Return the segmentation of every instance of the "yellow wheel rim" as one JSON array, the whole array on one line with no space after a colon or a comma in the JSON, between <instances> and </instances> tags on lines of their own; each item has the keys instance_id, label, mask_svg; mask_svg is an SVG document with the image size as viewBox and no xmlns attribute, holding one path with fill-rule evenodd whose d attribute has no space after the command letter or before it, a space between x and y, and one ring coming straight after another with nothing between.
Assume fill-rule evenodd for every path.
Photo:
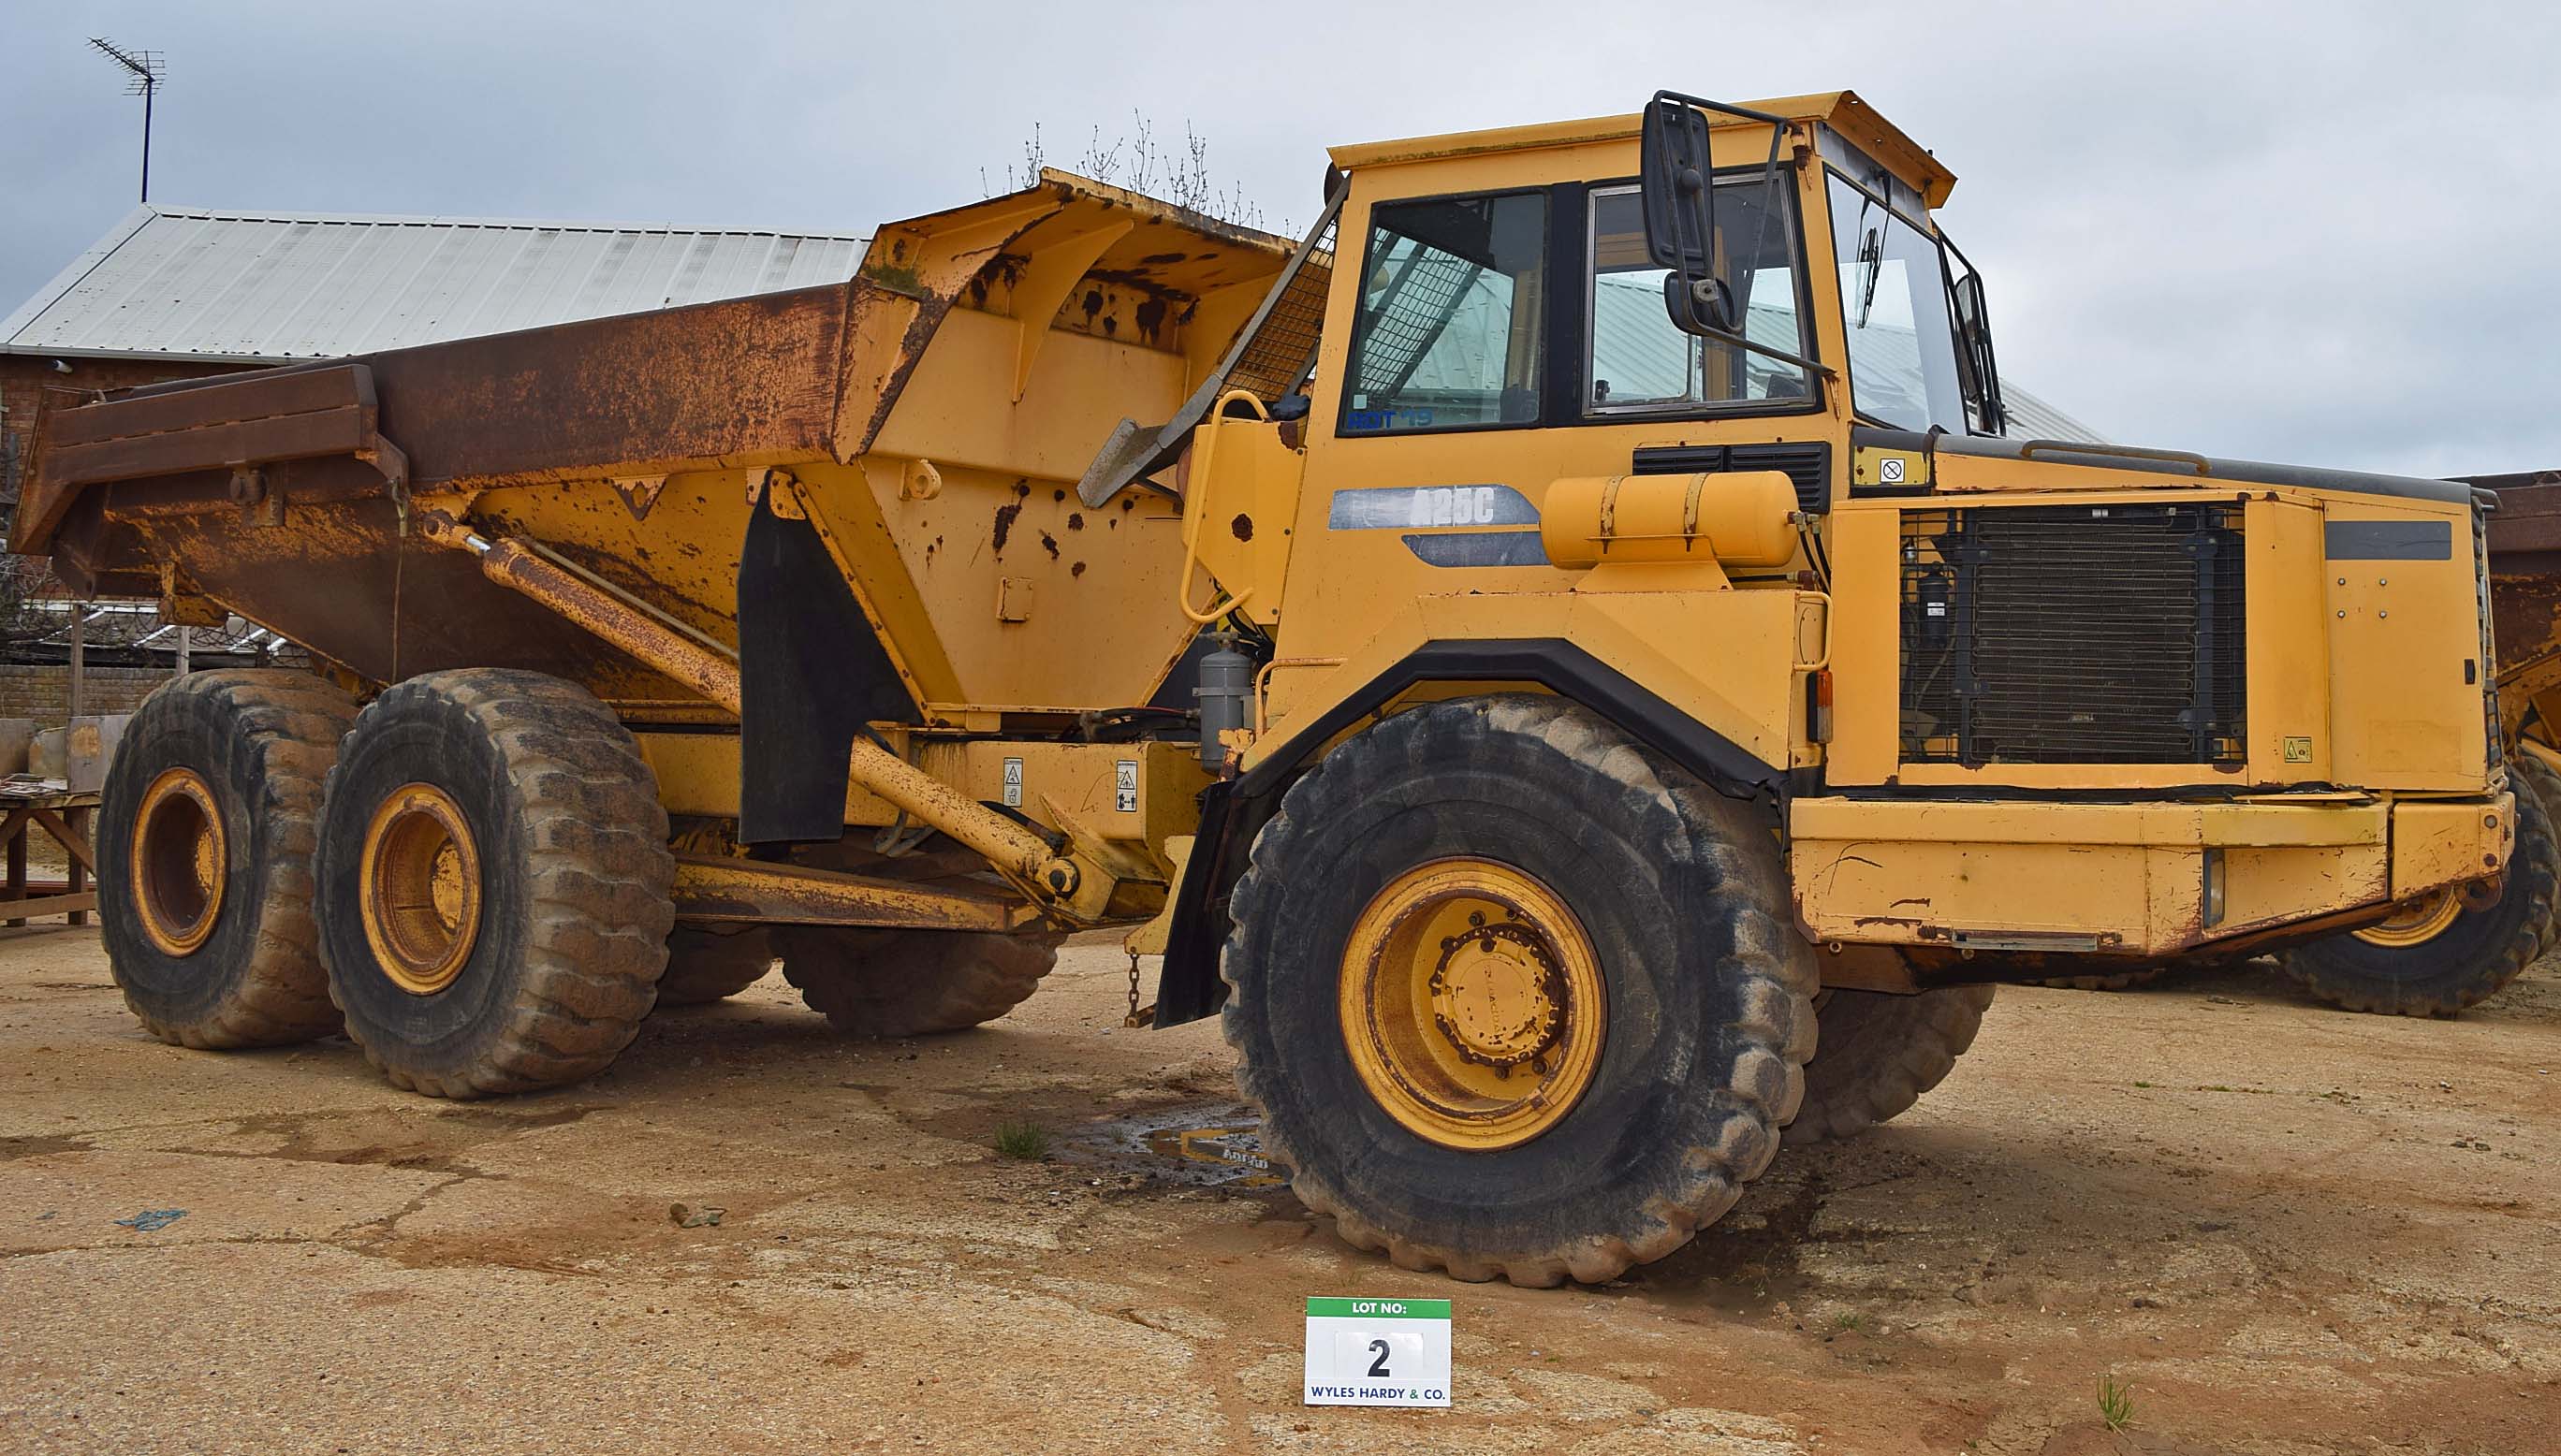
<instances>
[{"instance_id":1,"label":"yellow wheel rim","mask_svg":"<svg viewBox=\"0 0 2561 1456\"><path fill-rule=\"evenodd\" d=\"M159 774L148 786L137 809L127 874L145 935L163 954L180 958L194 954L209 938L220 914L228 873L228 847L220 813L210 783L192 768L172 767Z\"/></svg>"},{"instance_id":2,"label":"yellow wheel rim","mask_svg":"<svg viewBox=\"0 0 2561 1456\"><path fill-rule=\"evenodd\" d=\"M2371 944L2395 948L2417 945L2432 939L2452 925L2464 910L2461 887L2451 887L2403 903L2388 919L2352 931L2354 937Z\"/></svg>"},{"instance_id":3,"label":"yellow wheel rim","mask_svg":"<svg viewBox=\"0 0 2561 1456\"><path fill-rule=\"evenodd\" d=\"M1535 878L1508 866L1471 857L1421 865L1387 885L1360 914L1344 950L1339 979L1339 1017L1356 1073L1376 1101L1405 1128L1442 1146L1484 1152L1515 1146L1541 1135L1565 1117L1594 1080L1606 1034L1605 984L1590 939L1568 906Z\"/></svg>"},{"instance_id":4,"label":"yellow wheel rim","mask_svg":"<svg viewBox=\"0 0 2561 1456\"><path fill-rule=\"evenodd\" d=\"M360 868L363 929L378 964L393 982L414 995L433 994L451 983L471 955L480 910L481 881L474 841L457 803L442 790L427 783L412 783L392 793L374 813L366 834Z\"/></svg>"}]
</instances>

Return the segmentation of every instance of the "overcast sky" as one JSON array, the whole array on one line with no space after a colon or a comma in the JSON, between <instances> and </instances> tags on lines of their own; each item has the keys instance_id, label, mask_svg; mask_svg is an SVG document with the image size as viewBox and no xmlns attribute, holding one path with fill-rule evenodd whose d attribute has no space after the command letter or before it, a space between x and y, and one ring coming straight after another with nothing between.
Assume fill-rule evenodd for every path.
<instances>
[{"instance_id":1,"label":"overcast sky","mask_svg":"<svg viewBox=\"0 0 2561 1456\"><path fill-rule=\"evenodd\" d=\"M1961 176L1943 223L1986 273L2004 374L2116 439L2248 457L2436 474L2561 467L2561 7L2524 3L1767 4L1187 7L992 1L915 5L570 3L0 3L0 314L37 289L133 206L141 107L86 35L166 53L153 161L153 199L169 205L681 223L845 232L980 197L1039 123L1053 165L1073 165L1094 128L1124 134L1134 107L1168 140L1189 125L1210 142L1210 171L1277 221L1311 217L1326 144L1630 110L1658 85L1738 98L1855 88Z\"/></svg>"}]
</instances>

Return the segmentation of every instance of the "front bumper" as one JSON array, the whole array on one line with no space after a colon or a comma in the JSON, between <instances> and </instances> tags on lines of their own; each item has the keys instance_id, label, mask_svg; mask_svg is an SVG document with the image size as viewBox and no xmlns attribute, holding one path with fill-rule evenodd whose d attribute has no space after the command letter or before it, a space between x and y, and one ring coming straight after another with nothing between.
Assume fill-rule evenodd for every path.
<instances>
[{"instance_id":1,"label":"front bumper","mask_svg":"<svg viewBox=\"0 0 2561 1456\"><path fill-rule=\"evenodd\" d=\"M1817 943L1929 946L1970 950L2168 956L2214 942L2398 901L2444 887L2486 879L2504 867L2513 841L2513 798L2503 793L2473 798L2395 801L2362 794L2286 795L2241 802L2081 803L1825 797L1796 799L1790 810L1791 869L1800 926Z\"/></svg>"}]
</instances>

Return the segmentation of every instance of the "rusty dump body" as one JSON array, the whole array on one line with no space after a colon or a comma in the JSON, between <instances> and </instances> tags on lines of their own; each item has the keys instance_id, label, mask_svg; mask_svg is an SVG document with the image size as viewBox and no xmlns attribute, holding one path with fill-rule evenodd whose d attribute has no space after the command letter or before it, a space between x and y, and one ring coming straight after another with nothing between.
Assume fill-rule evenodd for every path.
<instances>
[{"instance_id":1,"label":"rusty dump body","mask_svg":"<svg viewBox=\"0 0 2561 1456\"><path fill-rule=\"evenodd\" d=\"M583 683L634 721L706 719L704 696L487 577L472 557L424 539L416 522L436 512L514 537L733 660L738 652L741 549L756 510L776 509L823 538L908 700L874 706L881 721L929 726L1010 713L1062 714L1145 703L1192 634L1168 612L1127 608L1169 596L1179 548L1176 510L1126 494L1102 512L1078 504L1071 488L1115 422L1171 415L1264 302L1292 245L1054 171L1023 192L881 228L851 282L138 391L57 416L13 549L48 556L81 591L162 598L180 621L227 609L282 633L368 685L457 667L525 667ZM792 492L771 509L758 505L775 480Z\"/></svg>"},{"instance_id":2,"label":"rusty dump body","mask_svg":"<svg viewBox=\"0 0 2561 1456\"><path fill-rule=\"evenodd\" d=\"M2498 508L2489 518L2484 538L2489 570L2502 736L2511 744L2530 739L2548 748L2561 743L2561 470L2470 477L2468 483L2497 492Z\"/></svg>"}]
</instances>

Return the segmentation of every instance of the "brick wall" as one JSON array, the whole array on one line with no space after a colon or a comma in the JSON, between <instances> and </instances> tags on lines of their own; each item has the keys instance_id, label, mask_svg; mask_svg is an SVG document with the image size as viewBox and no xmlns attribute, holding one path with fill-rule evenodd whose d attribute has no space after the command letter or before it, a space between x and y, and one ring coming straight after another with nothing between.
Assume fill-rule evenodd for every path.
<instances>
[{"instance_id":1,"label":"brick wall","mask_svg":"<svg viewBox=\"0 0 2561 1456\"><path fill-rule=\"evenodd\" d=\"M70 716L68 666L0 664L0 719L33 719L41 728L65 725ZM148 694L174 675L160 668L90 666L84 669L84 715L115 714L132 712Z\"/></svg>"}]
</instances>

